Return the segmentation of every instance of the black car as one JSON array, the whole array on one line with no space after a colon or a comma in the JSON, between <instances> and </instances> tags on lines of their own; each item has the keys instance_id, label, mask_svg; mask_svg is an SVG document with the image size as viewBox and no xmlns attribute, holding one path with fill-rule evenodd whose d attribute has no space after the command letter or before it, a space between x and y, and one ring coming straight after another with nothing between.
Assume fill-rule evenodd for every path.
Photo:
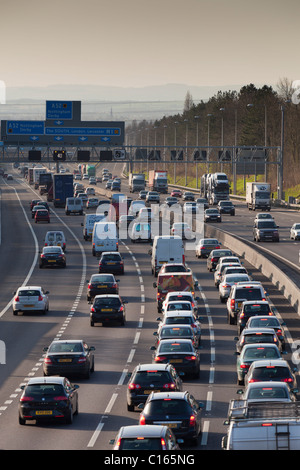
<instances>
[{"instance_id":1,"label":"black car","mask_svg":"<svg viewBox=\"0 0 300 470\"><path fill-rule=\"evenodd\" d=\"M32 212L33 207L39 204L37 203L41 201L38 199L33 199L35 200L31 200L30 205L30 209Z\"/></svg>"},{"instance_id":2,"label":"black car","mask_svg":"<svg viewBox=\"0 0 300 470\"><path fill-rule=\"evenodd\" d=\"M87 293L87 301L90 302L96 295L107 294L118 294L118 280L116 280L113 274L108 273L106 274L93 274L88 282Z\"/></svg>"},{"instance_id":3,"label":"black car","mask_svg":"<svg viewBox=\"0 0 300 470\"><path fill-rule=\"evenodd\" d=\"M176 437L190 441L197 446L198 438L201 432L201 411L203 407L203 404L197 401L189 392L185 391L186 392L152 392L149 396L146 402L143 410L140 415L139 424L142 425L154 424L158 422L162 425L167 425L173 432Z\"/></svg>"},{"instance_id":4,"label":"black car","mask_svg":"<svg viewBox=\"0 0 300 470\"><path fill-rule=\"evenodd\" d=\"M41 209L41 206L37 204L33 206L31 210L31 215L33 220L34 219L36 212L36 211Z\"/></svg>"},{"instance_id":5,"label":"black car","mask_svg":"<svg viewBox=\"0 0 300 470\"><path fill-rule=\"evenodd\" d=\"M47 202L43 201L38 201L37 204L39 206L43 206L39 208L46 208L50 214L50 208Z\"/></svg>"},{"instance_id":6,"label":"black car","mask_svg":"<svg viewBox=\"0 0 300 470\"><path fill-rule=\"evenodd\" d=\"M43 365L43 370L44 376L57 375L67 376L68 377L72 375L81 375L86 378L90 377L91 372L94 372L94 356L93 351L96 349L92 346L89 347L83 340L54 340L49 347L44 348L45 355Z\"/></svg>"},{"instance_id":7,"label":"black car","mask_svg":"<svg viewBox=\"0 0 300 470\"><path fill-rule=\"evenodd\" d=\"M165 202L170 208L173 205L178 204L178 201L176 197L167 197L165 201Z\"/></svg>"},{"instance_id":8,"label":"black car","mask_svg":"<svg viewBox=\"0 0 300 470\"><path fill-rule=\"evenodd\" d=\"M97 295L94 299L90 312L90 324L92 327L96 323L100 323L104 324L117 321L123 326L126 320L126 314L125 305L128 301L123 301L119 295L115 294L109 294L105 295Z\"/></svg>"},{"instance_id":9,"label":"black car","mask_svg":"<svg viewBox=\"0 0 300 470\"><path fill-rule=\"evenodd\" d=\"M145 403L148 397L151 392L170 391L182 391L182 381L172 364L139 364L130 376L127 389L127 411L134 411L134 407L139 405L141 403Z\"/></svg>"},{"instance_id":10,"label":"black car","mask_svg":"<svg viewBox=\"0 0 300 470\"><path fill-rule=\"evenodd\" d=\"M232 251L228 249L215 249L211 251L207 259L207 268L209 271L213 271L215 269L218 262L221 257L229 256L233 256L234 255Z\"/></svg>"},{"instance_id":11,"label":"black car","mask_svg":"<svg viewBox=\"0 0 300 470\"><path fill-rule=\"evenodd\" d=\"M27 385L21 386L23 392L20 398L19 407L19 424L24 425L27 420L43 421L51 419L64 419L68 425L73 422L73 416L78 414L78 394L77 390L80 386L71 384L66 377L36 377L29 380Z\"/></svg>"},{"instance_id":12,"label":"black car","mask_svg":"<svg viewBox=\"0 0 300 470\"><path fill-rule=\"evenodd\" d=\"M198 378L200 373L200 357L191 340L187 339L171 338L173 339L166 339L160 342L157 350L154 346L150 348L155 351L153 355L153 362L157 364L160 363L171 363L175 367L177 372L182 372L187 375L191 375L196 378Z\"/></svg>"},{"instance_id":13,"label":"black car","mask_svg":"<svg viewBox=\"0 0 300 470\"><path fill-rule=\"evenodd\" d=\"M237 316L237 324L238 334L240 335L247 323L249 319L253 316L259 316L274 315L270 304L266 301L246 301L243 302L240 310Z\"/></svg>"},{"instance_id":14,"label":"black car","mask_svg":"<svg viewBox=\"0 0 300 470\"><path fill-rule=\"evenodd\" d=\"M204 212L204 222L221 222L222 220L221 215L218 209L214 209L212 208L210 209L206 209Z\"/></svg>"},{"instance_id":15,"label":"black car","mask_svg":"<svg viewBox=\"0 0 300 470\"><path fill-rule=\"evenodd\" d=\"M255 222L253 229L253 240L257 242L264 241L270 241L279 242L279 237L278 226L275 222L274 220L259 220Z\"/></svg>"},{"instance_id":16,"label":"black car","mask_svg":"<svg viewBox=\"0 0 300 470\"><path fill-rule=\"evenodd\" d=\"M101 255L99 262L99 273L115 273L124 274L124 263L121 254L118 252L103 252Z\"/></svg>"},{"instance_id":17,"label":"black car","mask_svg":"<svg viewBox=\"0 0 300 470\"><path fill-rule=\"evenodd\" d=\"M65 254L63 250L60 246L47 246L49 247L44 247L40 256L39 263L39 267L40 269L46 266L59 266L65 268L66 266L66 258Z\"/></svg>"},{"instance_id":18,"label":"black car","mask_svg":"<svg viewBox=\"0 0 300 470\"><path fill-rule=\"evenodd\" d=\"M223 214L229 214L233 216L235 215L235 208L234 204L230 201L225 200L223 201L219 201L218 206L217 206L220 213Z\"/></svg>"},{"instance_id":19,"label":"black car","mask_svg":"<svg viewBox=\"0 0 300 470\"><path fill-rule=\"evenodd\" d=\"M191 192L184 192L183 195L182 199L184 200L182 201L194 201L195 197L195 195Z\"/></svg>"}]
</instances>

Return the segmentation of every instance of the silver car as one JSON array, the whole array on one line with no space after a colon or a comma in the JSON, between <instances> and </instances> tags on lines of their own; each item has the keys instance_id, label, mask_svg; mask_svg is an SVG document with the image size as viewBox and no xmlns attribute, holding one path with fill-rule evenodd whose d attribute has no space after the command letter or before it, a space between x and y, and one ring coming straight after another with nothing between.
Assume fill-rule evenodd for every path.
<instances>
[{"instance_id":1,"label":"silver car","mask_svg":"<svg viewBox=\"0 0 300 470\"><path fill-rule=\"evenodd\" d=\"M45 314L49 311L49 301L48 296L49 292L44 290L41 286L25 286L19 288L14 294L13 302L12 306L13 310L13 314L16 315L20 312L27 312L25 311L34 312L36 311Z\"/></svg>"}]
</instances>

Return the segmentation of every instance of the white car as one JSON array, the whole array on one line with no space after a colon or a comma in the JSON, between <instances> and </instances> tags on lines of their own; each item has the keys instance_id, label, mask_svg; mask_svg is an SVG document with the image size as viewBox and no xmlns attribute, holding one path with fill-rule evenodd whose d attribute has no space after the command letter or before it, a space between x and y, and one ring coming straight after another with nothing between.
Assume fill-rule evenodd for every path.
<instances>
[{"instance_id":1,"label":"white car","mask_svg":"<svg viewBox=\"0 0 300 470\"><path fill-rule=\"evenodd\" d=\"M228 298L230 293L231 287L239 282L243 282L250 281L250 277L246 274L242 274L238 273L236 274L228 274L223 276L220 281L219 286L219 291L220 301L224 303L225 303Z\"/></svg>"},{"instance_id":2,"label":"white car","mask_svg":"<svg viewBox=\"0 0 300 470\"><path fill-rule=\"evenodd\" d=\"M294 223L290 230L290 239L296 240L300 239L300 223Z\"/></svg>"},{"instance_id":3,"label":"white car","mask_svg":"<svg viewBox=\"0 0 300 470\"><path fill-rule=\"evenodd\" d=\"M164 314L168 312L177 311L189 311L194 312L194 310L191 302L189 301L175 300L177 301L168 301L164 306L164 310L162 310Z\"/></svg>"},{"instance_id":4,"label":"white car","mask_svg":"<svg viewBox=\"0 0 300 470\"><path fill-rule=\"evenodd\" d=\"M187 239L191 240L193 237L191 228L188 223L182 222L178 222L173 224L171 229L170 233L172 236L176 236L176 235L182 238L183 239Z\"/></svg>"},{"instance_id":5,"label":"white car","mask_svg":"<svg viewBox=\"0 0 300 470\"><path fill-rule=\"evenodd\" d=\"M228 267L238 267L242 265L238 262L225 262L227 263L222 263L218 268L218 265L214 273L214 283L217 288L218 288L220 281L224 273L224 270Z\"/></svg>"},{"instance_id":6,"label":"white car","mask_svg":"<svg viewBox=\"0 0 300 470\"><path fill-rule=\"evenodd\" d=\"M91 195L95 195L95 189L92 187L87 187L85 191L85 192L88 196Z\"/></svg>"},{"instance_id":7,"label":"white car","mask_svg":"<svg viewBox=\"0 0 300 470\"><path fill-rule=\"evenodd\" d=\"M201 339L201 324L194 313L190 311L171 311L164 314L162 319L160 318L156 319L160 322L158 326L158 334L161 327L165 325L174 325L179 324L181 325L186 324L191 325L193 329L196 337L197 337L197 344L200 345Z\"/></svg>"},{"instance_id":8,"label":"white car","mask_svg":"<svg viewBox=\"0 0 300 470\"><path fill-rule=\"evenodd\" d=\"M270 213L266 212L262 212L257 214L254 220L254 223L258 221L259 220L274 220L273 216Z\"/></svg>"},{"instance_id":9,"label":"white car","mask_svg":"<svg viewBox=\"0 0 300 470\"><path fill-rule=\"evenodd\" d=\"M173 292L168 292L166 296L164 301L162 305L162 312L164 312L168 303L174 301L186 301L191 302L192 306L193 306L194 312L196 315L198 312L198 303L197 299L199 298L194 298L193 294L191 292L183 291L175 291Z\"/></svg>"},{"instance_id":10,"label":"white car","mask_svg":"<svg viewBox=\"0 0 300 470\"><path fill-rule=\"evenodd\" d=\"M49 292L44 290L41 286L24 286L19 288L14 294L13 302L12 306L13 310L13 314L16 315L20 312L34 312L36 311L45 314L49 311L49 301L48 296Z\"/></svg>"}]
</instances>

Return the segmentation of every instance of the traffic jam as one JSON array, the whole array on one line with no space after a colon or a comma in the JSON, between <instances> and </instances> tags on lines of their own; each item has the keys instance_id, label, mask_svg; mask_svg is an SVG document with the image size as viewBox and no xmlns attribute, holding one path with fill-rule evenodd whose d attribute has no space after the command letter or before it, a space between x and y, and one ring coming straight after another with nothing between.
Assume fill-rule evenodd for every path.
<instances>
[{"instance_id":1,"label":"traffic jam","mask_svg":"<svg viewBox=\"0 0 300 470\"><path fill-rule=\"evenodd\" d=\"M200 311L199 284L186 260L185 243L193 239L193 227L186 223L173 222L169 228L169 235L152 235L151 228L157 218L156 211L151 209L160 201L160 195L164 190L153 185L146 191L144 178L133 179L129 174L129 186L138 192L138 198L125 197L121 192L121 178L115 177L105 168L100 176L96 176L96 171L89 173L86 164L72 174L63 171L49 179L41 177L42 184L37 184L41 194L49 195L47 202L41 199L32 199L29 210L34 223L49 223L39 259L39 269L67 268L66 237L63 231L51 230L51 211L48 201L53 201L54 207L63 207L66 215L76 214L85 216L81 223L83 239L91 244L90 254L97 259L98 270L87 281L86 294L90 324L125 325L127 303L119 293L119 277L126 275L126 268L120 248L120 233L125 233L132 246L140 241L148 245L157 313L157 329L153 334L153 342L148 363L137 365L128 376L126 399L128 412L140 411L135 425L122 426L110 444L113 450L181 450L187 445L198 446L202 431L202 417L205 404L186 389L184 383L187 378L197 382L200 376L201 356L202 317ZM300 426L297 420L297 387L296 372L283 357L287 354L284 324L279 318L262 283L255 280L240 258L232 251L220 245L218 238L202 238L195 242L194 257L205 259L212 285L216 289L229 325L236 325L236 382L239 388L229 404L221 448L227 450L275 449L288 447L292 439L300 441ZM43 421L56 417L71 425L79 409L79 386L72 383L69 378L75 376L89 379L95 368L94 346L81 339L75 340L54 340L44 348L43 377L31 378L22 391L19 406L19 425L25 425L27 421ZM45 316L49 309L49 292L38 286L22 286L15 291L12 307L14 316L26 311L38 311ZM204 221L208 224L213 211L217 211L217 221L222 221L222 203L215 209L209 208L207 200L196 200L193 193L174 190L165 202L170 208L181 199L185 210L196 215L198 206L204 207ZM65 180L65 187L71 186L71 192L63 195L55 194L55 180L56 176ZM99 197L94 188L101 184L112 193L111 199ZM32 185L34 170L21 173ZM235 216L234 205L226 198L228 209L228 214Z\"/></svg>"}]
</instances>

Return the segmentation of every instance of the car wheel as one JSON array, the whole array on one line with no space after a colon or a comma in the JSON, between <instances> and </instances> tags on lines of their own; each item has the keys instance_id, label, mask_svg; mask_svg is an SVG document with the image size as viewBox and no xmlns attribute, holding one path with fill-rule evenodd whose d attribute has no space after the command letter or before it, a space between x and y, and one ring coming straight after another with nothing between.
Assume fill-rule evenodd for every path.
<instances>
[{"instance_id":1,"label":"car wheel","mask_svg":"<svg viewBox=\"0 0 300 470\"><path fill-rule=\"evenodd\" d=\"M92 326L94 326L94 321L92 320L90 320L90 326L94 327Z\"/></svg>"},{"instance_id":2,"label":"car wheel","mask_svg":"<svg viewBox=\"0 0 300 470\"><path fill-rule=\"evenodd\" d=\"M19 414L19 424L21 425L25 425L26 424L26 420L22 418L21 417Z\"/></svg>"},{"instance_id":3,"label":"car wheel","mask_svg":"<svg viewBox=\"0 0 300 470\"><path fill-rule=\"evenodd\" d=\"M19 313L15 310L13 310L13 315L17 316L16 315Z\"/></svg>"},{"instance_id":4,"label":"car wheel","mask_svg":"<svg viewBox=\"0 0 300 470\"><path fill-rule=\"evenodd\" d=\"M134 411L134 405L131 405L127 404L127 410L130 411Z\"/></svg>"},{"instance_id":5,"label":"car wheel","mask_svg":"<svg viewBox=\"0 0 300 470\"><path fill-rule=\"evenodd\" d=\"M66 424L72 424L73 422L73 414L71 406L67 416L66 417Z\"/></svg>"}]
</instances>

